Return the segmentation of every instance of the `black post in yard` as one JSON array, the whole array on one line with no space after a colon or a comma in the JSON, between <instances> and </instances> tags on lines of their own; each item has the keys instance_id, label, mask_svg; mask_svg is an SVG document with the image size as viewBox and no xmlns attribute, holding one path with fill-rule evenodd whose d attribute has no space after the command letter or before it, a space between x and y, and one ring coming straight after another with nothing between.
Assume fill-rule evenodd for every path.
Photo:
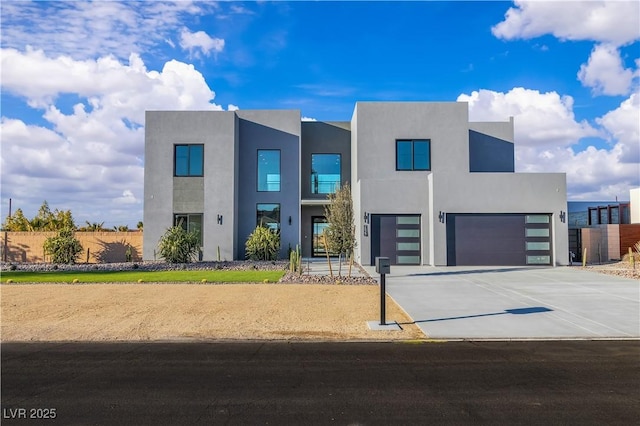
<instances>
[{"instance_id":1,"label":"black post in yard","mask_svg":"<svg viewBox=\"0 0 640 426\"><path fill-rule=\"evenodd\" d=\"M390 273L390 261L388 257L376 257L375 262L376 272L380 274L380 326L386 326L385 312L386 308L386 278L385 274Z\"/></svg>"},{"instance_id":2,"label":"black post in yard","mask_svg":"<svg viewBox=\"0 0 640 426\"><path fill-rule=\"evenodd\" d=\"M4 237L3 260L5 262L7 262L8 240L8 233L6 229L5 228ZM10 218L12 214L12 200L13 199L9 198L9 213L8 217Z\"/></svg>"},{"instance_id":3,"label":"black post in yard","mask_svg":"<svg viewBox=\"0 0 640 426\"><path fill-rule=\"evenodd\" d=\"M386 324L386 290L385 275L383 272L380 277L380 325L385 326Z\"/></svg>"}]
</instances>

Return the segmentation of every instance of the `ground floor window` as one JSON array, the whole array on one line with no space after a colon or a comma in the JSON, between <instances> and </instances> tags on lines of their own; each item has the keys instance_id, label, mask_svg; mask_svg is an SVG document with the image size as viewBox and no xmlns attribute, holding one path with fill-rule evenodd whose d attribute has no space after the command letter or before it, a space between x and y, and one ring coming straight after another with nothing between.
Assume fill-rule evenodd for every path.
<instances>
[{"instance_id":1,"label":"ground floor window","mask_svg":"<svg viewBox=\"0 0 640 426\"><path fill-rule=\"evenodd\" d=\"M200 213L192 213L188 214L174 214L174 226L179 226L188 231L197 231L199 236L199 244L202 245L202 233L203 215Z\"/></svg>"},{"instance_id":2,"label":"ground floor window","mask_svg":"<svg viewBox=\"0 0 640 426\"><path fill-rule=\"evenodd\" d=\"M257 206L257 226L265 226L275 231L280 231L280 203L258 203Z\"/></svg>"}]
</instances>

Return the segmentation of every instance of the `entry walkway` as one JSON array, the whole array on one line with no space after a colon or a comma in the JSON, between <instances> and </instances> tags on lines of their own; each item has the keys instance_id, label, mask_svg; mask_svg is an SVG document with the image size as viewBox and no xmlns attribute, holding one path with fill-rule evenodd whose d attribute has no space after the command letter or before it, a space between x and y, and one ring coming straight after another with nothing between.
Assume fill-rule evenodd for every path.
<instances>
[{"instance_id":1,"label":"entry walkway","mask_svg":"<svg viewBox=\"0 0 640 426\"><path fill-rule=\"evenodd\" d=\"M328 263L326 258L321 258L303 258L304 272L305 274L316 275L330 275L329 263ZM364 277L368 275L362 272L358 265L354 264L351 270L351 276L356 277ZM331 265L334 275L338 274L339 263L337 258L331 258ZM342 269L342 275L345 276L348 274L349 264L343 260Z\"/></svg>"},{"instance_id":2,"label":"entry walkway","mask_svg":"<svg viewBox=\"0 0 640 426\"><path fill-rule=\"evenodd\" d=\"M521 267L465 267L391 266L391 274L387 276L387 292L407 313L429 338L440 339L549 339L640 338L640 281L586 271L576 267L537 268ZM377 278L374 267L365 266L370 275Z\"/></svg>"}]
</instances>

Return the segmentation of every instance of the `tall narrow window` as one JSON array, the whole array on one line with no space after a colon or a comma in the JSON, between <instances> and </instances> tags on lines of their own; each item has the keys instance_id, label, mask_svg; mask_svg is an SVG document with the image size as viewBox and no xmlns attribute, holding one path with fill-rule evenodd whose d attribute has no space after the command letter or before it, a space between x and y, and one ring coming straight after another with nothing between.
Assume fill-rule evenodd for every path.
<instances>
[{"instance_id":1,"label":"tall narrow window","mask_svg":"<svg viewBox=\"0 0 640 426\"><path fill-rule=\"evenodd\" d=\"M203 176L203 155L204 147L201 143L196 145L175 145L174 150L174 176Z\"/></svg>"},{"instance_id":2,"label":"tall narrow window","mask_svg":"<svg viewBox=\"0 0 640 426\"><path fill-rule=\"evenodd\" d=\"M341 183L341 154L312 154L311 169L311 194L329 194L334 193Z\"/></svg>"},{"instance_id":3,"label":"tall narrow window","mask_svg":"<svg viewBox=\"0 0 640 426\"><path fill-rule=\"evenodd\" d=\"M280 191L281 185L280 158L280 150L258 150L257 181L257 190L261 192L276 192Z\"/></svg>"},{"instance_id":4,"label":"tall narrow window","mask_svg":"<svg viewBox=\"0 0 640 426\"><path fill-rule=\"evenodd\" d=\"M265 226L277 232L280 228L280 204L274 203L268 204L257 204L257 226Z\"/></svg>"},{"instance_id":5,"label":"tall narrow window","mask_svg":"<svg viewBox=\"0 0 640 426\"><path fill-rule=\"evenodd\" d=\"M396 170L403 171L427 171L431 169L430 158L430 140L396 140Z\"/></svg>"}]
</instances>

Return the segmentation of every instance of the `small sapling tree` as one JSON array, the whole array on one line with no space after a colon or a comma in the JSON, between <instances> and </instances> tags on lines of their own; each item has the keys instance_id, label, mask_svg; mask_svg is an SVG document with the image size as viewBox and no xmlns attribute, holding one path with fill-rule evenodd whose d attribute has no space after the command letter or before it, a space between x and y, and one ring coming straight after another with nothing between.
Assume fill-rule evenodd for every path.
<instances>
[{"instance_id":1,"label":"small sapling tree","mask_svg":"<svg viewBox=\"0 0 640 426\"><path fill-rule=\"evenodd\" d=\"M342 256L351 256L356 245L353 208L351 192L349 184L345 184L336 190L336 192L328 195L329 203L325 208L325 215L329 226L325 229L326 244L327 251L339 255L339 270L338 275L341 276Z\"/></svg>"}]
</instances>

